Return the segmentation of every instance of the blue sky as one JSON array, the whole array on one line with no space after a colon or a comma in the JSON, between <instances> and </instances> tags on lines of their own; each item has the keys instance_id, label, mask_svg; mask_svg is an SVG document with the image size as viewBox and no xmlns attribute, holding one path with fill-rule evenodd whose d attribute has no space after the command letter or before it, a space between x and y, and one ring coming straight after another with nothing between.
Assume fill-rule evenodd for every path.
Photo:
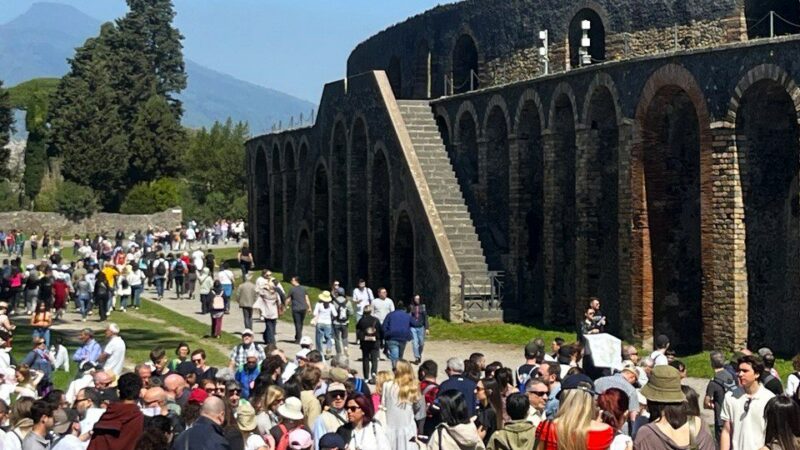
<instances>
[{"instance_id":1,"label":"blue sky","mask_svg":"<svg viewBox=\"0 0 800 450\"><path fill-rule=\"evenodd\" d=\"M185 56L201 64L244 80L279 90L317 103L324 83L344 77L347 57L355 45L384 28L442 3L451 3L452 0L188 0L173 0L177 13L176 24L185 37ZM69 4L102 21L110 20L123 15L128 10L124 0L47 0L51 2ZM0 0L0 23L5 23L27 10L34 0Z\"/></svg>"}]
</instances>

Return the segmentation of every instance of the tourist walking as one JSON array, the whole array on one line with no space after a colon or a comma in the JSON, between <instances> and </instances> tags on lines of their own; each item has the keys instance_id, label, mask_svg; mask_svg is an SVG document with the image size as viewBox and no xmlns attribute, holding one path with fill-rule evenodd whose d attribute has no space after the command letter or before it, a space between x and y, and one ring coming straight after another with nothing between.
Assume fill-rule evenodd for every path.
<instances>
[{"instance_id":1,"label":"tourist walking","mask_svg":"<svg viewBox=\"0 0 800 450\"><path fill-rule=\"evenodd\" d=\"M277 292L273 283L270 281L262 284L258 291L257 307L253 308L258 311L265 323L265 328L263 334L263 338L266 345L277 344L276 333L277 320L282 313L282 307L280 297Z\"/></svg>"},{"instance_id":2,"label":"tourist walking","mask_svg":"<svg viewBox=\"0 0 800 450\"><path fill-rule=\"evenodd\" d=\"M164 253L159 253L157 258L153 261L152 266L153 280L156 287L157 295L157 301L163 300L165 285L169 271L169 264L164 258Z\"/></svg>"},{"instance_id":3,"label":"tourist walking","mask_svg":"<svg viewBox=\"0 0 800 450\"><path fill-rule=\"evenodd\" d=\"M226 263L223 263L219 272L217 273L216 277L220 284L223 291L223 296L225 303L225 313L229 314L230 302L233 292L235 276Z\"/></svg>"},{"instance_id":4,"label":"tourist walking","mask_svg":"<svg viewBox=\"0 0 800 450\"><path fill-rule=\"evenodd\" d=\"M292 287L289 294L290 299L290 303L295 330L294 343L299 344L302 336L302 329L306 314L311 308L310 301L305 287L300 284L300 278L296 276L291 277L291 283Z\"/></svg>"},{"instance_id":5,"label":"tourist walking","mask_svg":"<svg viewBox=\"0 0 800 450\"><path fill-rule=\"evenodd\" d=\"M358 323L363 315L363 308L368 305L371 305L374 298L372 290L366 286L366 283L364 279L359 279L357 283L357 287L353 290L352 299L355 309L356 323Z\"/></svg>"},{"instance_id":6,"label":"tourist walking","mask_svg":"<svg viewBox=\"0 0 800 450\"><path fill-rule=\"evenodd\" d=\"M145 275L138 263L137 263L132 266L126 266L129 268L127 278L131 291L131 302L135 310L139 310L141 303L141 294L144 288L144 283Z\"/></svg>"},{"instance_id":7,"label":"tourist walking","mask_svg":"<svg viewBox=\"0 0 800 450\"><path fill-rule=\"evenodd\" d=\"M372 305L366 305L363 310L363 316L358 322L356 326L356 333L362 353L362 374L365 379L369 379L371 383L375 383L375 380L378 369L379 354L383 337L383 330L380 322L377 318L372 316Z\"/></svg>"},{"instance_id":8,"label":"tourist walking","mask_svg":"<svg viewBox=\"0 0 800 450\"><path fill-rule=\"evenodd\" d=\"M392 299L388 297L388 291L384 288L378 288L378 298L376 298L372 301L373 311L373 315L376 317L383 323L385 319L388 314L395 310L395 305Z\"/></svg>"},{"instance_id":9,"label":"tourist walking","mask_svg":"<svg viewBox=\"0 0 800 450\"><path fill-rule=\"evenodd\" d=\"M48 349L50 348L51 327L53 321L51 313L44 302L38 302L36 306L35 312L31 318L30 323L33 328L33 338L39 337L43 338Z\"/></svg>"},{"instance_id":10,"label":"tourist walking","mask_svg":"<svg viewBox=\"0 0 800 450\"><path fill-rule=\"evenodd\" d=\"M209 311L209 307L211 298L210 296L214 284L214 280L209 268L205 266L202 270L199 280L200 284L198 290L200 298L201 313L206 315Z\"/></svg>"},{"instance_id":11,"label":"tourist walking","mask_svg":"<svg viewBox=\"0 0 800 450\"><path fill-rule=\"evenodd\" d=\"M218 339L221 337L223 316L225 315L225 308L224 289L219 281L215 281L209 294L210 298L209 305L209 311L211 318L211 337Z\"/></svg>"},{"instance_id":12,"label":"tourist walking","mask_svg":"<svg viewBox=\"0 0 800 450\"><path fill-rule=\"evenodd\" d=\"M243 243L237 254L237 259L240 265L243 277L247 275L251 269L253 260L251 252L247 241L243 241Z\"/></svg>"},{"instance_id":13,"label":"tourist walking","mask_svg":"<svg viewBox=\"0 0 800 450\"><path fill-rule=\"evenodd\" d=\"M412 348L414 356L414 364L419 364L422 359L426 335L429 335L429 324L426 306L422 301L421 296L417 294L413 298L408 311L417 325L411 327L412 341Z\"/></svg>"},{"instance_id":14,"label":"tourist walking","mask_svg":"<svg viewBox=\"0 0 800 450\"><path fill-rule=\"evenodd\" d=\"M95 281L93 293L94 303L98 305L99 313L99 320L103 321L107 320L108 308L108 304L107 300L111 288L104 272L98 271L95 277Z\"/></svg>"},{"instance_id":15,"label":"tourist walking","mask_svg":"<svg viewBox=\"0 0 800 450\"><path fill-rule=\"evenodd\" d=\"M128 305L128 301L131 296L132 290L128 276L131 270L129 266L125 266L122 270L117 280L116 287L116 295L119 300L119 305L120 311L125 312Z\"/></svg>"},{"instance_id":16,"label":"tourist walking","mask_svg":"<svg viewBox=\"0 0 800 450\"><path fill-rule=\"evenodd\" d=\"M313 312L313 317L312 324L315 325L315 339L316 349L327 358L331 357L333 345L333 316L334 310L331 306L332 298L330 291L322 291L318 297L318 301L315 305Z\"/></svg>"},{"instance_id":17,"label":"tourist walking","mask_svg":"<svg viewBox=\"0 0 800 450\"><path fill-rule=\"evenodd\" d=\"M387 355L391 361L393 370L395 368L398 360L402 359L406 344L412 339L411 328L419 325L406 311L401 308L393 311L386 316L382 323L385 344Z\"/></svg>"},{"instance_id":18,"label":"tourist walking","mask_svg":"<svg viewBox=\"0 0 800 450\"><path fill-rule=\"evenodd\" d=\"M766 424L764 417L764 410L768 401L775 395L760 383L765 370L762 362L759 357L752 355L744 355L737 360L739 387L730 394L726 394L720 418L723 423L720 441L720 450L758 450L764 445ZM648 385L652 384L658 365L653 370Z\"/></svg>"},{"instance_id":19,"label":"tourist walking","mask_svg":"<svg viewBox=\"0 0 800 450\"><path fill-rule=\"evenodd\" d=\"M248 273L243 275L243 283L237 288L236 293L237 300L243 316L244 328L248 329L252 329L252 325L253 307L256 301L257 294L256 291L256 286L251 280L251 275Z\"/></svg>"},{"instance_id":20,"label":"tourist walking","mask_svg":"<svg viewBox=\"0 0 800 450\"><path fill-rule=\"evenodd\" d=\"M333 310L333 332L336 354L338 356L342 355L349 356L348 345L348 331L350 318L353 314L353 307L343 294L334 296L332 304ZM339 289L343 292L343 289Z\"/></svg>"},{"instance_id":21,"label":"tourist walking","mask_svg":"<svg viewBox=\"0 0 800 450\"><path fill-rule=\"evenodd\" d=\"M389 441L391 450L418 450L416 441L417 431L417 419L422 420L425 414L424 401L419 388L419 384L410 363L400 360L396 365L394 380L386 382L382 388L381 406L385 411L386 417L385 432Z\"/></svg>"}]
</instances>

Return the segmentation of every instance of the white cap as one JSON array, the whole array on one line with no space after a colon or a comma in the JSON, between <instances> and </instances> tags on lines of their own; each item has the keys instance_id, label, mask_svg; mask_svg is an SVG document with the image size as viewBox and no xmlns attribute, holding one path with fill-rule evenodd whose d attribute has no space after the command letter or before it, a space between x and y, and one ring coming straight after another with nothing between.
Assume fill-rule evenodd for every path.
<instances>
[{"instance_id":1,"label":"white cap","mask_svg":"<svg viewBox=\"0 0 800 450\"><path fill-rule=\"evenodd\" d=\"M303 336L300 341L300 346L310 346L312 345L312 341L310 337L308 336Z\"/></svg>"}]
</instances>

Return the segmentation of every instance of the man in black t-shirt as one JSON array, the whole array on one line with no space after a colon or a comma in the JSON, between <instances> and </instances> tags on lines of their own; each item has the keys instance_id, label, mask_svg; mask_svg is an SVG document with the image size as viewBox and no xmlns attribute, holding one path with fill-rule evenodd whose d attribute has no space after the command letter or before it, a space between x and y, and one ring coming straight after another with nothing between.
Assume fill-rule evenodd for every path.
<instances>
[{"instance_id":1,"label":"man in black t-shirt","mask_svg":"<svg viewBox=\"0 0 800 450\"><path fill-rule=\"evenodd\" d=\"M294 276L291 280L292 289L291 289L289 294L293 319L295 328L295 343L299 344L302 334L302 330L303 324L306 314L311 307L309 298L307 294L306 288L300 285L300 280L298 276Z\"/></svg>"}]
</instances>

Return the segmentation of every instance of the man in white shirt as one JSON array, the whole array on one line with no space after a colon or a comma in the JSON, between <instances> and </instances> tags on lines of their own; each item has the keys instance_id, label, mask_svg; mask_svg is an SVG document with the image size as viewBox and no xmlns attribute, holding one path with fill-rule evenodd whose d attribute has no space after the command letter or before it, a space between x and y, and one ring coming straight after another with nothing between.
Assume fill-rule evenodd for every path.
<instances>
[{"instance_id":1,"label":"man in white shirt","mask_svg":"<svg viewBox=\"0 0 800 450\"><path fill-rule=\"evenodd\" d=\"M122 373L125 357L126 349L126 345L122 338L119 336L120 330L117 324L110 322L105 331L105 334L108 339L105 347L98 360L102 364L105 370L111 370L118 375Z\"/></svg>"},{"instance_id":2,"label":"man in white shirt","mask_svg":"<svg viewBox=\"0 0 800 450\"><path fill-rule=\"evenodd\" d=\"M383 323L387 315L391 312L395 310L395 306L392 299L387 296L388 294L386 288L380 288L378 292L378 297L372 301L373 311L373 315L377 318Z\"/></svg>"},{"instance_id":3,"label":"man in white shirt","mask_svg":"<svg viewBox=\"0 0 800 450\"><path fill-rule=\"evenodd\" d=\"M654 366L663 365L668 365L669 363L666 352L670 345L669 338L665 335L661 334L655 338L654 343L655 350L651 353L650 357L654 362Z\"/></svg>"},{"instance_id":4,"label":"man in white shirt","mask_svg":"<svg viewBox=\"0 0 800 450\"><path fill-rule=\"evenodd\" d=\"M352 296L352 300L355 306L356 324L360 320L363 315L363 308L374 300L374 296L372 290L367 287L364 279L359 279L357 286L354 290Z\"/></svg>"},{"instance_id":5,"label":"man in white shirt","mask_svg":"<svg viewBox=\"0 0 800 450\"><path fill-rule=\"evenodd\" d=\"M762 385L761 378L766 373L763 363L758 356L751 355L744 355L737 361L738 369L737 373L740 386L735 390L726 394L720 416L723 426L720 438L720 450L758 450L764 446L766 426L764 411L767 402L775 395Z\"/></svg>"}]
</instances>

